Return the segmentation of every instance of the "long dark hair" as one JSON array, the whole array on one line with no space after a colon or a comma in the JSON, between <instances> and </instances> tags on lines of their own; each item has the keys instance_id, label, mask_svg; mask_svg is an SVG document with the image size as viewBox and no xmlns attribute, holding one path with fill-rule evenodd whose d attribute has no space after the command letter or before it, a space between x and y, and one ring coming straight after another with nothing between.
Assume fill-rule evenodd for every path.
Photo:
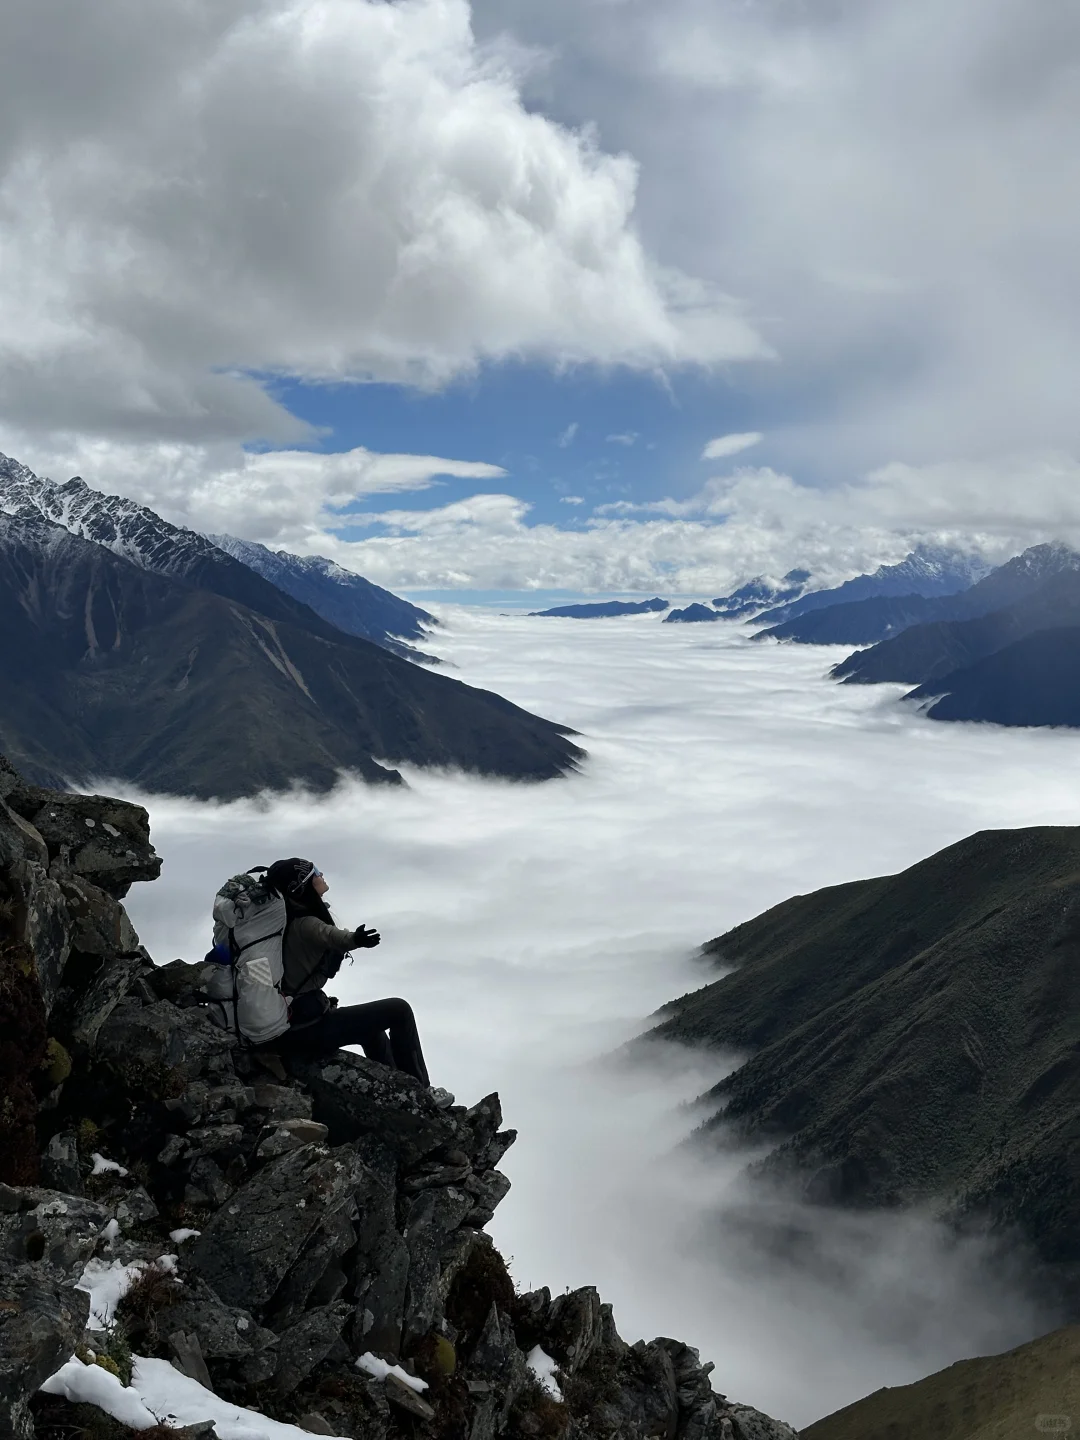
<instances>
[{"instance_id":1,"label":"long dark hair","mask_svg":"<svg viewBox=\"0 0 1080 1440\"><path fill-rule=\"evenodd\" d=\"M334 925L333 917L323 897L316 892L313 883L315 866L310 860L296 857L274 862L266 871L268 885L284 898L289 920L310 914L329 924Z\"/></svg>"}]
</instances>

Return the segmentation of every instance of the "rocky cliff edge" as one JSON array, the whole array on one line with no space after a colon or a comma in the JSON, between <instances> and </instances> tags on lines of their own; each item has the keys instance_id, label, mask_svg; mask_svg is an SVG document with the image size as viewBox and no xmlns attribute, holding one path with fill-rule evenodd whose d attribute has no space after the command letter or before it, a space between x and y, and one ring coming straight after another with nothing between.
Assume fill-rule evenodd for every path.
<instances>
[{"instance_id":1,"label":"rocky cliff edge","mask_svg":"<svg viewBox=\"0 0 1080 1440\"><path fill-rule=\"evenodd\" d=\"M320 1063L297 1064L245 1050L209 1022L198 1001L199 964L154 965L120 903L132 882L157 878L146 810L124 802L31 787L0 758L0 1435L17 1437L187 1436L189 1440L297 1440L306 1433L374 1440L493 1440L499 1436L578 1440L794 1440L794 1430L714 1392L696 1350L669 1338L627 1345L595 1289L518 1294L485 1228L510 1185L497 1166L516 1135L503 1127L498 1095L443 1111L412 1078L344 1051Z\"/></svg>"}]
</instances>

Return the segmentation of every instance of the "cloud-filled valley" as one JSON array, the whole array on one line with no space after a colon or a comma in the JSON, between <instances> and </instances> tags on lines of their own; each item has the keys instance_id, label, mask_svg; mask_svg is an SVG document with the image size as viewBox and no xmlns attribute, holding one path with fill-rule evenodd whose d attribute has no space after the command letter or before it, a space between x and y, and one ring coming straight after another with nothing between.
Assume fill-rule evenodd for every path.
<instances>
[{"instance_id":1,"label":"cloud-filled valley","mask_svg":"<svg viewBox=\"0 0 1080 1440\"><path fill-rule=\"evenodd\" d=\"M286 854L311 855L332 881L330 900L343 923L377 923L385 943L341 972L335 987L345 1002L402 993L415 1005L434 1078L470 1102L495 1087L521 1137L505 1164L515 1185L493 1228L520 1284L597 1284L626 1334L675 1333L717 1362L716 1386L801 1424L883 1384L901 1384L964 1354L1001 1348L1048 1327L1012 1286L1023 1257L994 1257L975 1239L957 1247L929 1217L846 1217L781 1207L781 1232L806 1231L800 1264L749 1238L739 1174L745 1155L720 1162L677 1147L698 1119L686 1106L738 1059L675 1051L632 1066L609 1058L659 1004L705 981L697 944L795 892L900 868L977 829L1074 820L1062 777L1080 762L1078 736L932 724L896 701L898 687L838 687L823 678L831 650L749 644L733 626L665 627L652 617L586 624L447 610L437 649L464 677L581 730L590 757L581 776L531 787L412 771L401 794L347 785L317 803L300 796L214 807L149 796L155 842L166 860L162 881L128 899L139 932L157 960L200 957L207 946L209 899L227 873Z\"/></svg>"}]
</instances>

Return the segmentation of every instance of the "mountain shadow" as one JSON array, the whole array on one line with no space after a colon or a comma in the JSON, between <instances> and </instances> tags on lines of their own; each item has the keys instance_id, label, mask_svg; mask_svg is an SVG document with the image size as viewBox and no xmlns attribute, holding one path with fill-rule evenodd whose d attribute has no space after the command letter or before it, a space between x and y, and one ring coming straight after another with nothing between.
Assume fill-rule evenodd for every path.
<instances>
[{"instance_id":1,"label":"mountain shadow","mask_svg":"<svg viewBox=\"0 0 1080 1440\"><path fill-rule=\"evenodd\" d=\"M771 638L805 644L831 645L836 644L869 645L895 633L904 631L936 612L936 600L912 594L900 597L877 597L836 604L812 610L757 632L752 637L755 641Z\"/></svg>"},{"instance_id":2,"label":"mountain shadow","mask_svg":"<svg viewBox=\"0 0 1080 1440\"><path fill-rule=\"evenodd\" d=\"M568 773L583 754L563 727L524 711L497 695L420 668L371 643L341 633L314 617L325 634L245 606L236 600L155 574L40 518L0 515L0 619L5 639L5 681L0 694L0 744L30 779L45 784L113 776L155 791L229 799L299 782L324 790L345 770L379 782L401 779L381 762L451 767L494 776L538 781Z\"/></svg>"},{"instance_id":3,"label":"mountain shadow","mask_svg":"<svg viewBox=\"0 0 1080 1440\"><path fill-rule=\"evenodd\" d=\"M750 1052L750 1059L708 1094L717 1111L705 1129L716 1143L773 1143L761 1171L794 1184L808 1200L863 1206L895 1206L932 1201L958 1221L976 1215L1028 1239L1069 1319L1080 1311L1080 827L1040 827L979 833L893 876L857 881L794 897L708 943L704 951L733 972L664 1007L655 1035L681 1043Z\"/></svg>"},{"instance_id":4,"label":"mountain shadow","mask_svg":"<svg viewBox=\"0 0 1080 1440\"><path fill-rule=\"evenodd\" d=\"M926 713L935 720L988 722L1017 727L1080 727L1080 626L1039 631L963 668L911 691L905 699L928 700L939 696Z\"/></svg>"}]
</instances>

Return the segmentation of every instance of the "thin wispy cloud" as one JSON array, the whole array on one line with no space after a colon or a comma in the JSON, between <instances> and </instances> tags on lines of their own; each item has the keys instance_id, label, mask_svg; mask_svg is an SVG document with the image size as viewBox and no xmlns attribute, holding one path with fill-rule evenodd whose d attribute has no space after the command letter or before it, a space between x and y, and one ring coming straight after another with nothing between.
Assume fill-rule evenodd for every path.
<instances>
[{"instance_id":1,"label":"thin wispy cloud","mask_svg":"<svg viewBox=\"0 0 1080 1440\"><path fill-rule=\"evenodd\" d=\"M704 446L701 456L702 460L714 460L735 455L760 443L764 437L761 432L746 432L744 433L733 433L712 439Z\"/></svg>"},{"instance_id":2,"label":"thin wispy cloud","mask_svg":"<svg viewBox=\"0 0 1080 1440\"><path fill-rule=\"evenodd\" d=\"M1080 735L937 725L896 704L897 687L839 687L823 678L829 652L749 644L737 627L665 627L656 616L596 625L445 610L438 648L460 676L579 729L591 756L581 777L534 787L413 771L406 792L346 786L331 796L214 807L150 798L153 838L166 859L161 881L132 891L128 903L143 939L159 962L206 952L211 895L230 872L286 854L311 855L330 878L330 903L344 924L377 923L384 944L342 971L334 987L345 1003L402 993L415 1005L434 1077L468 1102L497 1087L520 1138L504 1163L514 1185L493 1227L521 1285L598 1285L626 1336L678 1335L717 1362L717 1388L800 1425L882 1385L902 1384L964 1355L1007 1348L1044 1324L1012 1290L1009 1268L977 1243L958 1246L926 1215L847 1216L775 1203L777 1225L806 1236L807 1263L788 1263L747 1243L738 1153L719 1165L675 1148L697 1117L677 1110L733 1063L732 1057L667 1052L641 1070L598 1061L640 1030L655 1006L704 982L696 945L796 892L901 868L979 828L1074 821L1074 802L1060 778L1080 763Z\"/></svg>"},{"instance_id":3,"label":"thin wispy cloud","mask_svg":"<svg viewBox=\"0 0 1080 1440\"><path fill-rule=\"evenodd\" d=\"M555 443L561 448L568 448L574 441L579 429L579 422L571 422L558 436Z\"/></svg>"},{"instance_id":4,"label":"thin wispy cloud","mask_svg":"<svg viewBox=\"0 0 1080 1440\"><path fill-rule=\"evenodd\" d=\"M606 436L606 443L617 444L629 448L634 446L639 438L638 432L627 431L629 432L611 433Z\"/></svg>"}]
</instances>

